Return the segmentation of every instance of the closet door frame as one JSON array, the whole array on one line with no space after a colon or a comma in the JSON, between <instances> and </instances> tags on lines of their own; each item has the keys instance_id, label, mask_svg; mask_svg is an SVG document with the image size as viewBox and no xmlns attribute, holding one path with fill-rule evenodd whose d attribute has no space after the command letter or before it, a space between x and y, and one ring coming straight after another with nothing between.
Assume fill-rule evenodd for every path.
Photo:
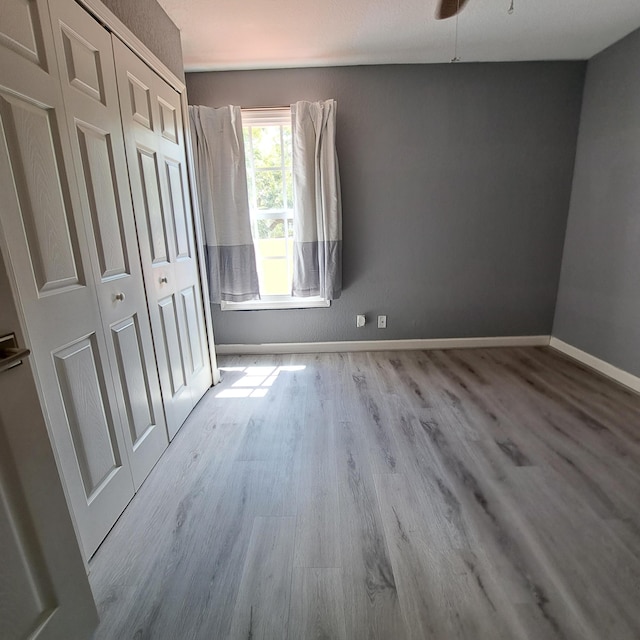
<instances>
[{"instance_id":1,"label":"closet door frame","mask_svg":"<svg viewBox=\"0 0 640 640\"><path fill-rule=\"evenodd\" d=\"M150 49L99 0L75 0L82 6L141 59L148 66L180 95L186 154L189 194L192 210L200 280L201 298L203 302L206 336L213 383L215 386L220 380L220 374L217 366L214 337L204 252L204 237L201 213L195 190L195 168L193 162L193 149L185 83L169 69Z\"/></svg>"}]
</instances>

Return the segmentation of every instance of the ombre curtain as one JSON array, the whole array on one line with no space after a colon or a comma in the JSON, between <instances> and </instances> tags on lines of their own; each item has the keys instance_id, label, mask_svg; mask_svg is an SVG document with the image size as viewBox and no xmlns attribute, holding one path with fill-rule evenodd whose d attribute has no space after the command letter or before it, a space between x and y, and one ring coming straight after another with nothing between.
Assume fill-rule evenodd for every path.
<instances>
[{"instance_id":1,"label":"ombre curtain","mask_svg":"<svg viewBox=\"0 0 640 640\"><path fill-rule=\"evenodd\" d=\"M218 303L225 301L240 302L260 298L254 245L251 230L241 113L240 106L230 106L215 108L200 106L189 106L189 112L194 149L197 189L205 235L209 285L211 302Z\"/></svg>"},{"instance_id":2,"label":"ombre curtain","mask_svg":"<svg viewBox=\"0 0 640 640\"><path fill-rule=\"evenodd\" d=\"M314 103L303 101L291 105L293 136L294 243L294 258L292 295L299 297L319 296L329 300L339 298L342 290L342 211L338 163L335 142L337 104L334 99Z\"/></svg>"}]
</instances>

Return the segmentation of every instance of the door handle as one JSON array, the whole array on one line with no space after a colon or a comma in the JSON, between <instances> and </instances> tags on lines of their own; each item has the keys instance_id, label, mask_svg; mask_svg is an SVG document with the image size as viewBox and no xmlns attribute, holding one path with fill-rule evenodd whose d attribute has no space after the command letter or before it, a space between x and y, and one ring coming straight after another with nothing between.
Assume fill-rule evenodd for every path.
<instances>
[{"instance_id":1,"label":"door handle","mask_svg":"<svg viewBox=\"0 0 640 640\"><path fill-rule=\"evenodd\" d=\"M117 301L124 301L126 296L125 295L123 292L118 292L120 293L115 294L114 298L116 302Z\"/></svg>"},{"instance_id":2,"label":"door handle","mask_svg":"<svg viewBox=\"0 0 640 640\"><path fill-rule=\"evenodd\" d=\"M30 350L25 348L18 347L16 337L14 333L11 333L4 336L0 337L0 373L22 364L22 360L30 354Z\"/></svg>"},{"instance_id":3,"label":"door handle","mask_svg":"<svg viewBox=\"0 0 640 640\"><path fill-rule=\"evenodd\" d=\"M164 276L160 277L160 283L163 284L167 284L168 282L168 278L167 276Z\"/></svg>"}]
</instances>

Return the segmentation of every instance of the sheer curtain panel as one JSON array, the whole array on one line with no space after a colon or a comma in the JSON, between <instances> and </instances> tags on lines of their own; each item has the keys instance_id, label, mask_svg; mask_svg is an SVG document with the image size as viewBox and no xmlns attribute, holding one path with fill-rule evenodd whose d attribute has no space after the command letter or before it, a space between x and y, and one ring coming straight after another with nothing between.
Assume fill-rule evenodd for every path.
<instances>
[{"instance_id":1,"label":"sheer curtain panel","mask_svg":"<svg viewBox=\"0 0 640 640\"><path fill-rule=\"evenodd\" d=\"M294 246L294 257L292 294L298 297L320 296L328 300L340 298L342 286L342 219L340 185L335 141L336 121L336 100L328 100L314 103L303 101L291 105L293 133Z\"/></svg>"},{"instance_id":2,"label":"sheer curtain panel","mask_svg":"<svg viewBox=\"0 0 640 640\"><path fill-rule=\"evenodd\" d=\"M202 106L189 106L197 179L197 189L203 221L207 250L210 299L214 304L223 301L241 302L260 298L254 245L252 236L247 187L244 146L240 107L232 106L217 108Z\"/></svg>"}]
</instances>

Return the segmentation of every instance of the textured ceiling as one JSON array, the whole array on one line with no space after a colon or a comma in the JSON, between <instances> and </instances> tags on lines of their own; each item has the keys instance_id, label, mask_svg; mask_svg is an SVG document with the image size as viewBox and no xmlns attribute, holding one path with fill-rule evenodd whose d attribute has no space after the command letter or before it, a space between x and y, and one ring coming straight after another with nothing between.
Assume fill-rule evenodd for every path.
<instances>
[{"instance_id":1,"label":"textured ceiling","mask_svg":"<svg viewBox=\"0 0 640 640\"><path fill-rule=\"evenodd\" d=\"M180 29L186 70L239 69L398 63L426 63L447 62L453 57L456 25L456 19L435 21L436 0L250 0L158 0ZM471 0L460 15L458 25L458 56L463 62L568 59L587 59L640 26L640 0L514 0L514 13L508 14L509 0Z\"/></svg>"}]
</instances>

